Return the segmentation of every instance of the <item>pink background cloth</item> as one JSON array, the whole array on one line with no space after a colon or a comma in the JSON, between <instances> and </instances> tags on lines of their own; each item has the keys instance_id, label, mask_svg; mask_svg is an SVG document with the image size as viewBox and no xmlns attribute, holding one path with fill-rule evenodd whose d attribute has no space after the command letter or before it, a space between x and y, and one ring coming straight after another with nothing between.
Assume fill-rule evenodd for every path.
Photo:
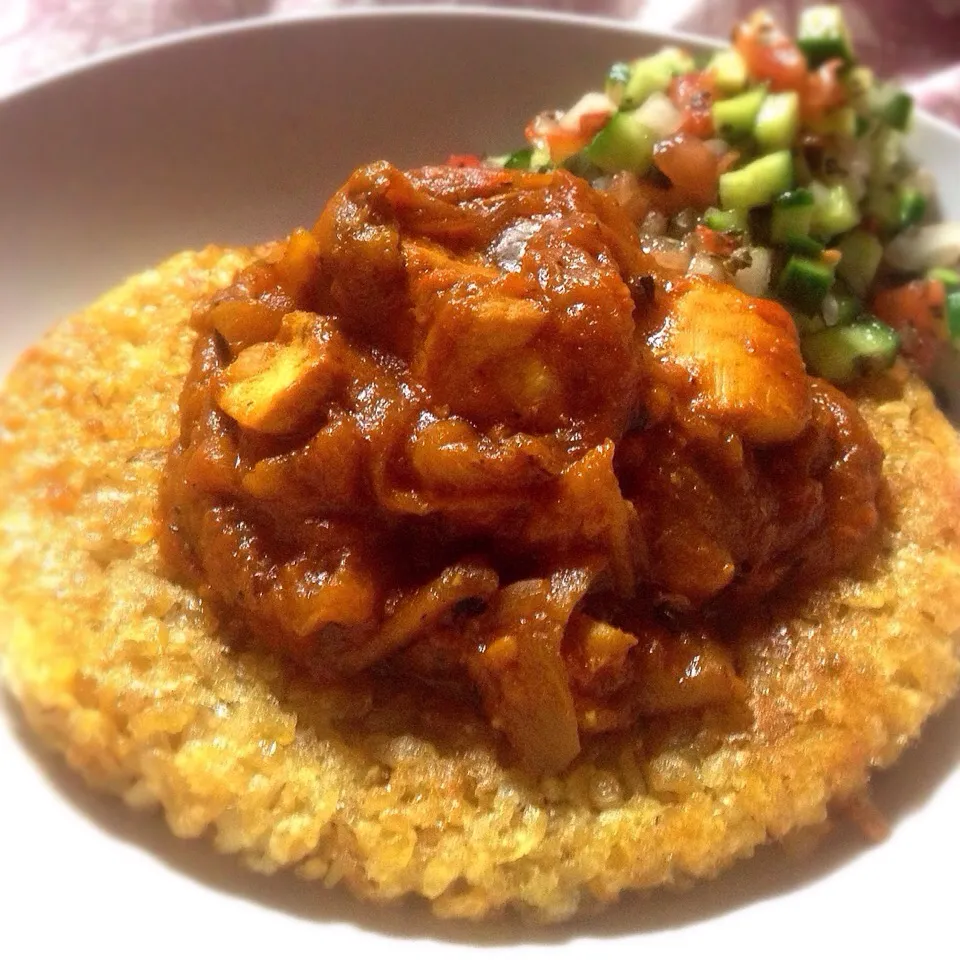
<instances>
[{"instance_id":1,"label":"pink background cloth","mask_svg":"<svg viewBox=\"0 0 960 960\"><path fill-rule=\"evenodd\" d=\"M284 16L312 10L370 6L369 0L119 0L0 0L0 95L107 49L188 28L264 15ZM861 57L885 76L901 78L922 104L935 113L960 125L960 0L847 0L843 5ZM735 20L762 4L792 28L804 0L636 0L501 0L491 5L540 7L630 20L657 29L676 28L719 37L727 36Z\"/></svg>"}]
</instances>

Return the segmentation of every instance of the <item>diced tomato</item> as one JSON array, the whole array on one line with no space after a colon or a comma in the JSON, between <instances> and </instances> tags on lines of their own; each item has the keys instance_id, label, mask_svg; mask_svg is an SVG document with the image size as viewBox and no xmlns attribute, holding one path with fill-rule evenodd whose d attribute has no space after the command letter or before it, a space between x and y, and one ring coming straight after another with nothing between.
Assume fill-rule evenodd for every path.
<instances>
[{"instance_id":1,"label":"diced tomato","mask_svg":"<svg viewBox=\"0 0 960 960\"><path fill-rule=\"evenodd\" d=\"M714 130L711 108L716 96L716 80L710 71L691 72L672 79L668 92L669 98L681 112L681 121L677 131L685 132L704 139L708 139L713 136Z\"/></svg>"},{"instance_id":2,"label":"diced tomato","mask_svg":"<svg viewBox=\"0 0 960 960\"><path fill-rule=\"evenodd\" d=\"M790 37L782 31L770 15L764 11L757 11L734 30L734 45L746 62L748 70L754 79L768 82L773 91L802 90L806 82L808 71L806 59L800 49Z\"/></svg>"},{"instance_id":3,"label":"diced tomato","mask_svg":"<svg viewBox=\"0 0 960 960\"><path fill-rule=\"evenodd\" d=\"M525 130L525 138L533 146L538 148L541 144L547 148L554 163L559 163L581 150L588 144L599 127L588 133L582 132L578 123L578 130L567 129L556 120L540 115L528 124Z\"/></svg>"},{"instance_id":4,"label":"diced tomato","mask_svg":"<svg viewBox=\"0 0 960 960\"><path fill-rule=\"evenodd\" d=\"M611 183L606 192L615 200L633 222L640 223L649 212L656 211L667 216L671 216L690 206L690 202L682 193L672 186L663 186L655 183L646 177L638 177L634 172L622 171L613 176Z\"/></svg>"},{"instance_id":5,"label":"diced tomato","mask_svg":"<svg viewBox=\"0 0 960 960\"><path fill-rule=\"evenodd\" d=\"M588 142L605 126L611 115L609 112L584 113L579 117L578 133Z\"/></svg>"},{"instance_id":6,"label":"diced tomato","mask_svg":"<svg viewBox=\"0 0 960 960\"><path fill-rule=\"evenodd\" d=\"M592 92L584 95L574 105L555 121L560 128L573 134L577 134L588 141L603 127L616 108L610 99L604 94ZM547 127L554 125L548 122Z\"/></svg>"},{"instance_id":7,"label":"diced tomato","mask_svg":"<svg viewBox=\"0 0 960 960\"><path fill-rule=\"evenodd\" d=\"M738 245L736 237L718 231L701 224L697 226L695 231L700 243L701 248L708 253L719 256L730 256Z\"/></svg>"},{"instance_id":8,"label":"diced tomato","mask_svg":"<svg viewBox=\"0 0 960 960\"><path fill-rule=\"evenodd\" d=\"M482 161L480 157L470 154L451 154L448 158L446 165L461 168L474 167L478 167L482 165Z\"/></svg>"},{"instance_id":9,"label":"diced tomato","mask_svg":"<svg viewBox=\"0 0 960 960\"><path fill-rule=\"evenodd\" d=\"M544 129L546 125L540 115L527 123L524 131L525 139L533 146L537 145L538 140L542 138Z\"/></svg>"},{"instance_id":10,"label":"diced tomato","mask_svg":"<svg viewBox=\"0 0 960 960\"><path fill-rule=\"evenodd\" d=\"M846 99L846 94L843 86L838 77L839 70L843 67L843 60L834 59L824 63L815 71L808 73L803 87L799 90L801 115L805 122L816 121L826 113L843 105Z\"/></svg>"},{"instance_id":11,"label":"diced tomato","mask_svg":"<svg viewBox=\"0 0 960 960\"><path fill-rule=\"evenodd\" d=\"M716 202L718 178L718 158L703 141L689 134L682 133L657 143L654 148L654 165L669 178L673 187L691 206L706 207Z\"/></svg>"},{"instance_id":12,"label":"diced tomato","mask_svg":"<svg viewBox=\"0 0 960 960\"><path fill-rule=\"evenodd\" d=\"M551 160L555 163L559 163L586 147L592 138L591 136L585 136L578 132L570 132L560 128L545 134L545 141L550 153Z\"/></svg>"},{"instance_id":13,"label":"diced tomato","mask_svg":"<svg viewBox=\"0 0 960 960\"><path fill-rule=\"evenodd\" d=\"M721 175L734 167L740 158L740 152L735 150L729 150L719 157L717 170L718 176Z\"/></svg>"},{"instance_id":14,"label":"diced tomato","mask_svg":"<svg viewBox=\"0 0 960 960\"><path fill-rule=\"evenodd\" d=\"M944 315L945 291L943 283L938 280L916 280L900 286L880 291L874 298L871 307L876 316L900 333L902 353L911 359L921 375L929 374L938 354L948 339Z\"/></svg>"},{"instance_id":15,"label":"diced tomato","mask_svg":"<svg viewBox=\"0 0 960 960\"><path fill-rule=\"evenodd\" d=\"M635 173L628 171L620 171L613 176L609 186L606 191L618 204L625 212L630 220L639 223L651 209L648 195L640 187L640 181Z\"/></svg>"}]
</instances>

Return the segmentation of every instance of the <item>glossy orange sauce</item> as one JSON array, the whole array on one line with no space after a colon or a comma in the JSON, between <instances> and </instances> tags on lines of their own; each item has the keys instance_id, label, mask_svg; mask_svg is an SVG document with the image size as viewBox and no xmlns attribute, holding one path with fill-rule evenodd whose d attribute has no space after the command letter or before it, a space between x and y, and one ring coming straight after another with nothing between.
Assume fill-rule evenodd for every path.
<instances>
[{"instance_id":1,"label":"glossy orange sauce","mask_svg":"<svg viewBox=\"0 0 960 960\"><path fill-rule=\"evenodd\" d=\"M851 402L837 390L806 375L792 321L782 308L705 279L663 276L641 251L635 229L617 204L572 175L435 167L404 173L382 162L354 172L310 231L296 231L277 255L254 265L194 317L199 335L181 402L181 438L169 457L162 500L167 555L179 571L255 641L289 653L320 681L370 671L438 685L476 703L523 763L536 770L560 770L578 753L583 736L632 724L641 716L731 702L741 691L723 627L740 608L850 565L876 526L882 454Z\"/></svg>"}]
</instances>

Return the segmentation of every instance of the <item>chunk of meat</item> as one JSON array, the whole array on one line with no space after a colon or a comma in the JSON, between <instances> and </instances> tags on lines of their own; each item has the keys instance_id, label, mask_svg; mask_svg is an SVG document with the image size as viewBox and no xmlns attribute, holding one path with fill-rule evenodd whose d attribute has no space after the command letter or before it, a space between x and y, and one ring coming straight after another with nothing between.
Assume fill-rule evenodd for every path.
<instances>
[{"instance_id":1,"label":"chunk of meat","mask_svg":"<svg viewBox=\"0 0 960 960\"><path fill-rule=\"evenodd\" d=\"M622 488L634 506L646 553L640 579L657 586L670 606L686 611L720 598L752 603L791 577L801 583L825 577L849 565L877 527L882 453L851 402L825 381L810 380L811 413L806 428L791 442L752 447L730 432L687 431L672 420L627 436L619 444L617 470Z\"/></svg>"},{"instance_id":2,"label":"chunk of meat","mask_svg":"<svg viewBox=\"0 0 960 960\"><path fill-rule=\"evenodd\" d=\"M380 163L356 172L330 203L316 225L329 295L320 299L318 308L339 312L341 326L372 347L397 354L433 400L486 430L497 424L542 433L573 427L591 444L619 434L630 415L636 376L634 305L628 280L645 271L645 260L623 211L581 180L565 172L544 175L482 169L431 168L406 174Z\"/></svg>"},{"instance_id":3,"label":"chunk of meat","mask_svg":"<svg viewBox=\"0 0 960 960\"><path fill-rule=\"evenodd\" d=\"M280 434L295 431L303 424L315 419L317 410L332 393L337 372L333 349L327 339L313 331L314 315L301 312L290 312L282 322L279 340L253 344L241 351L223 373L223 383L217 399L220 408L245 429Z\"/></svg>"},{"instance_id":4,"label":"chunk of meat","mask_svg":"<svg viewBox=\"0 0 960 960\"><path fill-rule=\"evenodd\" d=\"M758 445L792 440L805 428L810 416L810 391L795 325L785 309L772 301L748 297L734 288L704 276L676 281L658 297L663 314L661 323L647 335L650 353L661 369L653 371L653 377L668 384L677 404L687 404L691 412L712 419Z\"/></svg>"}]
</instances>

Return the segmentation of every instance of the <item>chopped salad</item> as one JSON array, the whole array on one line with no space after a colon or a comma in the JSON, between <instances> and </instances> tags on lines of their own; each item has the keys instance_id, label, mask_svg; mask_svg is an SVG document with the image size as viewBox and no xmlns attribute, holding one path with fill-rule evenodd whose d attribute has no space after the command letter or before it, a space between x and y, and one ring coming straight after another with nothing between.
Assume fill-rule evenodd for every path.
<instances>
[{"instance_id":1,"label":"chopped salad","mask_svg":"<svg viewBox=\"0 0 960 960\"><path fill-rule=\"evenodd\" d=\"M728 280L749 294L775 297L790 309L797 325L806 361L812 372L841 385L888 366L901 354L923 375L936 380L938 366L955 358L960 339L960 224L936 222L932 180L904 151L913 110L912 97L857 62L840 6L824 5L803 10L796 39L784 32L767 12L757 11L733 30L732 45L700 61L682 48L668 47L649 57L612 64L602 90L585 93L569 110L541 113L526 126L526 146L503 157L451 157L451 162L488 164L535 171L564 167L613 195L635 220L644 246L664 268Z\"/></svg>"}]
</instances>

